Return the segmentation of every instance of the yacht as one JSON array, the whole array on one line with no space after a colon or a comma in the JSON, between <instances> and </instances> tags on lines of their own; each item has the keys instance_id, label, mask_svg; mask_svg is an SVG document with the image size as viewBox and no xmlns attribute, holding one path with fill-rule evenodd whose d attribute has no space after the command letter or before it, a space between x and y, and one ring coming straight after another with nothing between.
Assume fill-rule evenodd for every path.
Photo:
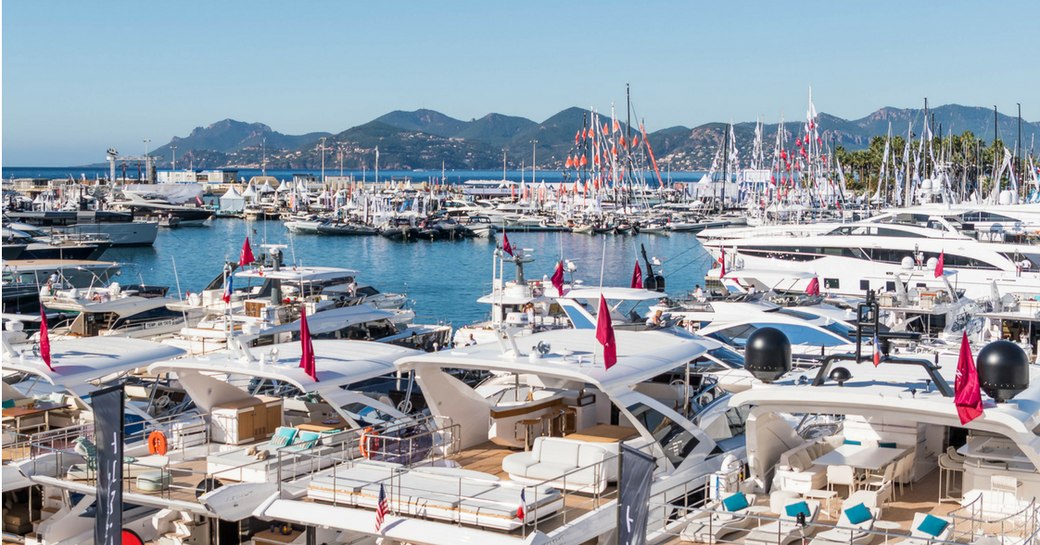
<instances>
[{"instance_id":1,"label":"yacht","mask_svg":"<svg viewBox=\"0 0 1040 545\"><path fill-rule=\"evenodd\" d=\"M606 371L598 354L603 350L592 332L558 330L537 333L496 343L405 357L397 361L399 371L413 375L444 438L433 442L432 456L421 462L375 463L362 457L310 474L308 480L281 484L279 493L255 512L260 519L279 524L287 520L314 530L319 539L331 541L362 537L432 545L466 542L579 544L608 537L617 525L617 467L621 445L641 451L657 462L649 492L652 502L677 506L705 490L706 478L725 469L736 471L744 457L742 415L728 409L727 395L696 411L682 396L691 391L687 383L671 384L684 375L687 363L703 354L708 347L687 334L664 331L617 331L618 363ZM651 509L645 533L648 542L657 542L682 522L673 519L678 508ZM486 372L489 377L473 389L453 376L460 369ZM381 528L373 523L382 490L389 511Z\"/></svg>"},{"instance_id":2,"label":"yacht","mask_svg":"<svg viewBox=\"0 0 1040 545\"><path fill-rule=\"evenodd\" d=\"M112 244L106 235L92 235L52 234L32 225L11 222L4 225L2 235L5 242L12 242L26 245L17 256L22 259L59 259L94 260L100 257Z\"/></svg>"},{"instance_id":3,"label":"yacht","mask_svg":"<svg viewBox=\"0 0 1040 545\"><path fill-rule=\"evenodd\" d=\"M41 291L57 289L84 288L99 284L104 285L114 280L121 272L120 264L113 262L47 259L48 260L3 260L2 280L3 313L38 315ZM59 282L44 289L54 274L58 274Z\"/></svg>"},{"instance_id":4,"label":"yacht","mask_svg":"<svg viewBox=\"0 0 1040 545\"><path fill-rule=\"evenodd\" d=\"M101 235L106 237L113 246L152 246L158 234L158 222L135 218L132 213L111 211L89 210L73 211L6 212L6 216L15 221L47 229L57 233L75 235Z\"/></svg>"},{"instance_id":5,"label":"yacht","mask_svg":"<svg viewBox=\"0 0 1040 545\"><path fill-rule=\"evenodd\" d=\"M41 296L40 300L44 307L70 317L64 322L52 323L52 334L86 337L115 335L138 338L156 339L179 332L183 328L193 324L201 318L202 312L198 308L189 313L172 310L166 307L177 300L165 297L165 288L149 291L144 287L137 289L133 287L124 288L116 281L105 287L92 286L85 289L53 290L50 296Z\"/></svg>"},{"instance_id":6,"label":"yacht","mask_svg":"<svg viewBox=\"0 0 1040 545\"><path fill-rule=\"evenodd\" d=\"M1040 294L1040 248L1030 244L982 242L960 233L943 218L934 218L936 228L874 221L840 225L825 232L792 237L790 233L780 236L768 235L729 239L719 245L705 246L717 260L725 253L727 275L740 276L740 269L791 271L804 275L794 281L794 291L804 291L810 279L805 272L818 273L821 290L831 294L854 296L861 295L870 289L894 292L898 283L933 292L950 289L973 299L989 297L995 285L999 293ZM944 260L944 275L933 275L940 254ZM714 269L708 273L709 279L717 279L722 269Z\"/></svg>"}]
</instances>

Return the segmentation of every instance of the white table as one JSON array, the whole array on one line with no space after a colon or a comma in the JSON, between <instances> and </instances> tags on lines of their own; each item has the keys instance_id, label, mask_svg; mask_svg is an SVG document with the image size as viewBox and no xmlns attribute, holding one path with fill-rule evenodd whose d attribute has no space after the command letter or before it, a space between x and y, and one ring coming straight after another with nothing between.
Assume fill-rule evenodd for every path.
<instances>
[{"instance_id":1,"label":"white table","mask_svg":"<svg viewBox=\"0 0 1040 545\"><path fill-rule=\"evenodd\" d=\"M898 530L902 527L900 524L892 521L878 520L874 524L874 528L877 529L884 530L885 540L885 544L889 543L889 540L892 530Z\"/></svg>"},{"instance_id":2,"label":"white table","mask_svg":"<svg viewBox=\"0 0 1040 545\"><path fill-rule=\"evenodd\" d=\"M826 466L841 465L870 470L877 470L893 462L905 453L907 449L899 448L889 448L843 444L831 451L815 459L813 463Z\"/></svg>"}]
</instances>

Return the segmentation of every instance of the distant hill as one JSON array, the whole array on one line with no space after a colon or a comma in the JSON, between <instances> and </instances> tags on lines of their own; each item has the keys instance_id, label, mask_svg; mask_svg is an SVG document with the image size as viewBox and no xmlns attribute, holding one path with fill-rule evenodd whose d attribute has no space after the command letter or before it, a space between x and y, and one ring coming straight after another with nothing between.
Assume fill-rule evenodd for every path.
<instances>
[{"instance_id":1,"label":"distant hill","mask_svg":"<svg viewBox=\"0 0 1040 545\"><path fill-rule=\"evenodd\" d=\"M449 169L499 169L505 149L509 169L531 164L532 144L536 147L538 168L560 168L568 154L573 153L575 133L591 121L591 111L572 106L541 122L495 113L465 122L433 110L393 111L370 122L335 133L318 132L301 135L284 135L261 123L249 123L228 119L194 129L187 137L176 137L151 153L161 158L160 167L167 168L175 145L179 166L185 166L190 151L196 168L240 167L258 168L261 160L261 143L266 140L267 166L272 169L315 169L321 165L320 138L327 137L326 168L337 168L341 153L346 168L374 167L374 149L379 146L381 169L440 169L442 164ZM919 137L924 118L922 109L884 107L860 119L848 120L821 112L818 119L823 137L829 144L853 150L867 147L872 137L885 134L891 121L893 134L906 135L908 123ZM655 131L648 135L659 164L677 170L704 170L724 138L724 123L709 123L692 128L675 126ZM946 104L930 110L935 134L970 130L987 142L993 139L993 111L987 108ZM748 158L754 135L754 122L734 124L737 148L742 159ZM1000 113L998 120L1000 135L1005 142L1015 142L1017 119ZM1039 122L1022 122L1022 134L1026 145L1040 134ZM764 125L764 147L768 156L778 127L776 123ZM790 142L802 129L804 119L786 121ZM608 121L601 113L600 123Z\"/></svg>"}]
</instances>

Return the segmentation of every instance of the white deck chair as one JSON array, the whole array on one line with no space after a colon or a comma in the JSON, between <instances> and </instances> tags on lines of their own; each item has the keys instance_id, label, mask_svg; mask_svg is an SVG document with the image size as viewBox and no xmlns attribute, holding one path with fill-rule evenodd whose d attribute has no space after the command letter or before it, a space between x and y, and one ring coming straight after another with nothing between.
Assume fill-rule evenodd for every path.
<instances>
[{"instance_id":1,"label":"white deck chair","mask_svg":"<svg viewBox=\"0 0 1040 545\"><path fill-rule=\"evenodd\" d=\"M928 545L937 541L948 541L952 532L952 519L945 517L921 513L916 513L911 526L911 532L909 538L896 542L892 542L892 545ZM942 530L935 534L930 533L921 529L921 527L930 516L946 522Z\"/></svg>"},{"instance_id":2,"label":"white deck chair","mask_svg":"<svg viewBox=\"0 0 1040 545\"><path fill-rule=\"evenodd\" d=\"M842 507L841 514L836 528L824 531L815 536L809 545L825 545L839 543L855 545L862 545L870 542L875 535L871 532L880 512L877 508L867 508L861 503L851 504L847 500ZM848 509L862 504L869 511L870 518L857 524L853 524L848 517L847 513Z\"/></svg>"},{"instance_id":3,"label":"white deck chair","mask_svg":"<svg viewBox=\"0 0 1040 545\"><path fill-rule=\"evenodd\" d=\"M681 540L711 544L718 543L723 537L744 529L750 524L749 509L755 502L755 496L747 496L748 506L736 511L727 511L721 501L712 502L704 511L693 517L681 534Z\"/></svg>"},{"instance_id":4,"label":"white deck chair","mask_svg":"<svg viewBox=\"0 0 1040 545\"><path fill-rule=\"evenodd\" d=\"M802 502L798 501L790 503L781 511L779 520L760 525L749 533L745 538L745 545L786 545L801 540L811 532L812 524L819 511L819 502L810 500L804 500L810 514L805 517L805 527L798 524L796 515L789 515L786 508Z\"/></svg>"}]
</instances>

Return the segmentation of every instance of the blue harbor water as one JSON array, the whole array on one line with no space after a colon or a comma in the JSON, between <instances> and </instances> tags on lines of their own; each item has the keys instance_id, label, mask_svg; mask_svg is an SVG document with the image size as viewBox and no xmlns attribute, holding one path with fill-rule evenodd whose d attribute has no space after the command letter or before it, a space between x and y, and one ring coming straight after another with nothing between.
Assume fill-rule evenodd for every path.
<instances>
[{"instance_id":1,"label":"blue harbor water","mask_svg":"<svg viewBox=\"0 0 1040 545\"><path fill-rule=\"evenodd\" d=\"M279 222L248 222L237 219L213 219L209 227L188 227L170 230L161 229L153 248L111 248L101 259L123 262L123 283L144 283L171 286L171 293L200 290L219 273L225 260L237 261L244 237L249 235L256 254L263 243L286 244L285 261L290 264L346 267L359 270L359 282L370 284L385 292L407 292L419 321L449 323L458 326L486 318L490 309L475 300L491 290L492 257L496 242L486 239L406 243L395 242L381 237L338 237L290 234ZM529 280L551 275L561 255L578 266L573 278L598 286L602 268L604 285L628 286L640 245L645 244L649 256L660 259L670 294L680 294L701 283L711 259L693 234L614 236L594 236L566 233L540 233L508 232L511 245L531 250L536 260L524 269ZM512 279L513 266L507 266L507 276Z\"/></svg>"}]
</instances>

